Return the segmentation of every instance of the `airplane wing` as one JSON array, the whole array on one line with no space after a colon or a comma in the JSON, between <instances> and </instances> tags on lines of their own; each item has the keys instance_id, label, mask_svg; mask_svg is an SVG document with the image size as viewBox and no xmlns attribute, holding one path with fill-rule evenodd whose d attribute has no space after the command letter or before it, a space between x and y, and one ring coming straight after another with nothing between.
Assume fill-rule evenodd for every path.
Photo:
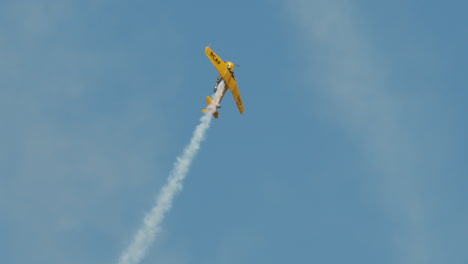
<instances>
[{"instance_id":1,"label":"airplane wing","mask_svg":"<svg viewBox=\"0 0 468 264\"><path fill-rule=\"evenodd\" d=\"M211 49L208 45L205 49L205 53L210 60L213 64L220 74L223 77L227 70L227 64Z\"/></svg>"},{"instance_id":2,"label":"airplane wing","mask_svg":"<svg viewBox=\"0 0 468 264\"><path fill-rule=\"evenodd\" d=\"M229 71L228 70L228 74L226 74L230 76L223 77L226 82L226 83L232 94L236 103L240 113L242 114L244 110L244 106L242 100L239 89L238 88L236 80L232 77L233 78L229 78L231 75Z\"/></svg>"},{"instance_id":3,"label":"airplane wing","mask_svg":"<svg viewBox=\"0 0 468 264\"><path fill-rule=\"evenodd\" d=\"M224 62L208 45L205 49L205 53L210 60L218 71L233 95L234 99L241 114L244 112L244 108L241 96L233 73L227 69L227 63Z\"/></svg>"}]
</instances>

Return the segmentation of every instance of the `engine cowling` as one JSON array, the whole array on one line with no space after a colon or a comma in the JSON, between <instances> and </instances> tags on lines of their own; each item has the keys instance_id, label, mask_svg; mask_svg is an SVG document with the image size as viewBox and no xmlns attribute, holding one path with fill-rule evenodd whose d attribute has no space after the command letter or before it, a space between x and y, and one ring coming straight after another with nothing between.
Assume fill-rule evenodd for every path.
<instances>
[{"instance_id":1,"label":"engine cowling","mask_svg":"<svg viewBox=\"0 0 468 264\"><path fill-rule=\"evenodd\" d=\"M231 62L227 62L227 68L232 72L233 72L235 68L235 64Z\"/></svg>"}]
</instances>

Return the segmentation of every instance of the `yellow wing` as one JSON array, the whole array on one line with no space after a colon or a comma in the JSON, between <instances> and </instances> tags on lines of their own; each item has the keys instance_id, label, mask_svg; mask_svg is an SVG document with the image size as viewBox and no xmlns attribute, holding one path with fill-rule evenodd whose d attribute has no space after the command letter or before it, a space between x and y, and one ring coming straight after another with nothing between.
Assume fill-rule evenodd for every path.
<instances>
[{"instance_id":1,"label":"yellow wing","mask_svg":"<svg viewBox=\"0 0 468 264\"><path fill-rule=\"evenodd\" d=\"M242 114L244 110L244 106L242 100L239 89L238 88L237 83L236 81L231 74L226 74L229 76L223 77L230 90L231 91L238 108L240 113ZM227 77L232 77L232 78L227 79L229 78Z\"/></svg>"},{"instance_id":2,"label":"yellow wing","mask_svg":"<svg viewBox=\"0 0 468 264\"><path fill-rule=\"evenodd\" d=\"M227 70L227 65L211 48L207 46L205 49L205 53L210 60L213 64L220 74L222 76L224 75Z\"/></svg>"},{"instance_id":3,"label":"yellow wing","mask_svg":"<svg viewBox=\"0 0 468 264\"><path fill-rule=\"evenodd\" d=\"M205 49L205 53L210 60L218 71L233 95L234 99L241 114L243 113L244 109L242 100L238 86L233 73L227 67L227 63L222 60L208 45Z\"/></svg>"}]
</instances>

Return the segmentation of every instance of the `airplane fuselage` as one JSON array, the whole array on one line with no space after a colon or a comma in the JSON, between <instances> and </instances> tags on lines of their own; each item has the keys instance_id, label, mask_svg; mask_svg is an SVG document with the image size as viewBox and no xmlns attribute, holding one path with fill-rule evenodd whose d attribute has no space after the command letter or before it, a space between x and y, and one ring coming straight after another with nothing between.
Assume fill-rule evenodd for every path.
<instances>
[{"instance_id":1,"label":"airplane fuselage","mask_svg":"<svg viewBox=\"0 0 468 264\"><path fill-rule=\"evenodd\" d=\"M219 86L221 82L222 81L226 82L224 80L221 76L219 76L216 82L214 89L214 94L216 95L218 91ZM227 90L226 84L225 82L223 89L222 93L218 96L220 96L218 102L218 108L220 108L220 106L219 106Z\"/></svg>"}]
</instances>

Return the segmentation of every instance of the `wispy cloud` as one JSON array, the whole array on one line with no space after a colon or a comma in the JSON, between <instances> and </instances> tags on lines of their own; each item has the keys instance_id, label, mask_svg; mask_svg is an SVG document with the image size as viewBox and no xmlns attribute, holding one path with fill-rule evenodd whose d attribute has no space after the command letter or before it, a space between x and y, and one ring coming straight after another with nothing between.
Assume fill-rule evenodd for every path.
<instances>
[{"instance_id":1,"label":"wispy cloud","mask_svg":"<svg viewBox=\"0 0 468 264\"><path fill-rule=\"evenodd\" d=\"M363 150L368 153L369 165L379 175L376 194L381 193L380 200L390 216L399 218L403 226L394 238L401 263L426 263L430 256L427 240L424 203L420 197L418 186L420 174L416 157L421 154L412 143L411 136L401 125L400 103L385 83L385 70L375 55L375 48L366 37L366 33L357 26L357 15L350 2L342 1L307 1L297 0L288 2L288 8L301 33L302 46L304 55L304 63L313 67L305 67L305 71L318 71L316 75L321 86L314 91L325 101L327 106L319 109L328 118L336 120L348 130L362 145Z\"/></svg>"},{"instance_id":2,"label":"wispy cloud","mask_svg":"<svg viewBox=\"0 0 468 264\"><path fill-rule=\"evenodd\" d=\"M47 0L42 2L26 1L7 1L0 3L1 31L0 41L0 80L0 119L4 127L0 132L0 174L0 213L2 217L0 229L9 231L0 237L2 262L13 263L41 262L48 263L105 263L115 258L115 252L129 208L120 205L135 203L127 198L133 187L158 181L158 165L153 161L158 159L167 145L167 127L161 110L165 96L161 79L145 78L154 75L154 67L149 67L147 61L133 59L139 54L149 58L147 49L134 48L142 43L149 46L155 57L169 53L161 41L172 28L168 25L163 28L157 23L138 24L132 16L121 18L118 22L129 25L136 38L146 38L147 42L133 42L122 45L118 38L110 39L103 38L93 43L94 37L112 33L122 28L101 26L101 32L89 24L89 20L105 20L109 5L115 7L113 2L100 2L101 8L91 15L84 2ZM100 251L96 251L93 241L101 241ZM174 83L169 83L163 87L173 91Z\"/></svg>"}]
</instances>

